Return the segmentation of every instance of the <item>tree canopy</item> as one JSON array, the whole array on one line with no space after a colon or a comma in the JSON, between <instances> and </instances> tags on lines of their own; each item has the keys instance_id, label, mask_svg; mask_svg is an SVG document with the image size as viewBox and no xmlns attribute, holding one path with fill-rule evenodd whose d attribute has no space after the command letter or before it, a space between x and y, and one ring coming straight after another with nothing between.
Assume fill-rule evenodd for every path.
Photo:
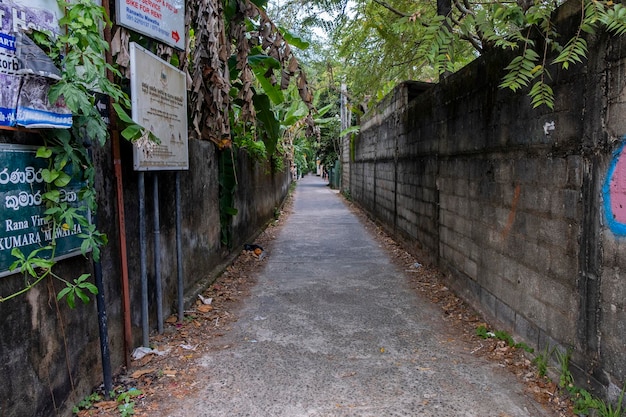
<instances>
[{"instance_id":1,"label":"tree canopy","mask_svg":"<svg viewBox=\"0 0 626 417\"><path fill-rule=\"evenodd\" d=\"M552 91L548 82L555 68L567 68L584 60L587 52L586 36L602 29L618 36L626 32L626 8L620 3L615 3L611 0L580 0L580 23L573 33L559 33L553 19L555 10L564 2L543 0L440 0L428 2L418 2L406 0L289 0L276 9L283 12L299 10L299 19L295 22L292 14L288 21L300 33L313 33L314 28L323 29L326 35L315 59L322 58L334 72L333 76L347 82L353 105L379 100L399 82L406 80L436 81L441 77L457 70L478 56L494 49L505 49L513 52L513 57L506 69L508 73L500 82L501 87L516 90L527 88L534 106L553 106Z\"/></svg>"}]
</instances>

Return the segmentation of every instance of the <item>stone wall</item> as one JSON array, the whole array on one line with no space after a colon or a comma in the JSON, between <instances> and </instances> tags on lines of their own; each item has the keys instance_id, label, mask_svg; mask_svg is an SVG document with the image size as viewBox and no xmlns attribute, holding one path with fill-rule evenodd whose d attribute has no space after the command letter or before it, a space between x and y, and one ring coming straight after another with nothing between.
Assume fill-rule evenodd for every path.
<instances>
[{"instance_id":1,"label":"stone wall","mask_svg":"<svg viewBox=\"0 0 626 417\"><path fill-rule=\"evenodd\" d=\"M98 319L95 300L70 310L64 302L55 302L55 294L62 288L58 282L44 281L25 295L0 304L0 373L8 383L0 384L0 415L6 417L70 415L71 408L102 382L102 373L98 329ZM237 170L239 181L235 197L238 214L234 217L232 250L221 246L220 239L218 168L216 146L209 142L190 140L190 170L181 173L181 195L184 288L186 300L194 299L198 291L207 286L215 279L223 266L232 260L243 244L252 241L268 221L272 219L287 193L290 182L289 170L278 172L266 164L254 162L242 151L237 155ZM118 373L125 363L123 319L121 296L119 242L115 185L110 149L95 149L94 158L98 171L97 182L99 201L98 223L101 230L107 233L110 244L103 249L102 262L112 367ZM122 143L122 154L127 252L129 265L132 332L131 349L142 344L142 332L137 175L132 169L132 148L126 143ZM177 271L175 225L175 173L162 171L159 175L159 193L161 264L164 318L177 312ZM153 212L153 174L147 172L145 176L146 192L149 310L149 329L154 332L157 325L155 295ZM81 272L92 272L91 262L79 256L61 261L58 271L61 276L77 277ZM7 295L19 288L23 281L22 277L15 275L0 278L0 295ZM7 132L1 136L1 142L38 144L38 138L28 134Z\"/></svg>"},{"instance_id":2,"label":"stone wall","mask_svg":"<svg viewBox=\"0 0 626 417\"><path fill-rule=\"evenodd\" d=\"M619 169L626 128L626 73L626 42L599 35L589 40L590 60L567 71L552 68L555 109L533 109L525 92L517 94L497 88L510 57L496 54L483 57L434 86L404 82L362 123L360 136L356 140L344 189L407 248L427 262L439 265L446 272L450 285L479 310L538 350L550 346L573 349L574 373L598 389L608 388L610 396L620 389L626 377L626 351L622 342L626 337L626 241L626 192L626 168ZM580 20L576 4L567 2L560 10L557 21L565 28Z\"/></svg>"}]
</instances>

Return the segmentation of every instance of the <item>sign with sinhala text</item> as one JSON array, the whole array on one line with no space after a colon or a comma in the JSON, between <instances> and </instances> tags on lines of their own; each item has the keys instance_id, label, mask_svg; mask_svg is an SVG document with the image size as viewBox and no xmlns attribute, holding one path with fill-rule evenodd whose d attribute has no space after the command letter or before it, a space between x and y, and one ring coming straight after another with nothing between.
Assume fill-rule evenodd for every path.
<instances>
[{"instance_id":1,"label":"sign with sinhala text","mask_svg":"<svg viewBox=\"0 0 626 417\"><path fill-rule=\"evenodd\" d=\"M133 147L134 169L139 171L160 170L187 170L189 166L187 120L187 101L186 78L184 73L144 49L131 41L130 50L132 113L132 118L135 122L149 130L160 140L159 144L142 140L138 141Z\"/></svg>"},{"instance_id":2,"label":"sign with sinhala text","mask_svg":"<svg viewBox=\"0 0 626 417\"><path fill-rule=\"evenodd\" d=\"M16 260L11 254L12 248L18 248L27 256L31 251L48 245L52 240L53 229L45 219L44 213L46 209L42 196L45 192L42 172L46 165L46 160L36 157L36 147L13 145L0 145L0 277L12 274L7 268ZM56 260L80 254L82 239L76 236L83 231L80 225L76 224L71 228L65 224L56 230ZM80 206L78 193L85 183L73 179L68 185L61 190L60 199L76 207ZM41 252L40 256L47 256L46 252Z\"/></svg>"},{"instance_id":3,"label":"sign with sinhala text","mask_svg":"<svg viewBox=\"0 0 626 417\"><path fill-rule=\"evenodd\" d=\"M184 0L116 0L116 8L117 24L131 29L184 51L185 39L185 19Z\"/></svg>"}]
</instances>

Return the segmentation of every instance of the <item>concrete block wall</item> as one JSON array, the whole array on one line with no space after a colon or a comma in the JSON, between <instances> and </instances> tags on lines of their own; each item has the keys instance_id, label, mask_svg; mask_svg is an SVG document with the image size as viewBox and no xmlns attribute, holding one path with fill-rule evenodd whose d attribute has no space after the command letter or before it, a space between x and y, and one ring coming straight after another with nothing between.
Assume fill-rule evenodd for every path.
<instances>
[{"instance_id":1,"label":"concrete block wall","mask_svg":"<svg viewBox=\"0 0 626 417\"><path fill-rule=\"evenodd\" d=\"M586 282L588 290L597 292L600 317L593 329L597 330L598 337L592 346L597 346L602 352L601 358L617 377L612 386L613 392L618 392L622 387L621 382L626 380L626 349L624 343L626 332L626 248L626 230L623 211L626 206L623 203L624 189L622 185L626 174L622 167L625 162L624 145L626 140L626 63L625 42L612 42L607 49L606 58L608 69L605 73L606 91L606 114L602 121L605 125L611 152L607 157L599 158L596 164L590 167L581 166L582 175L595 187L602 190L600 204L597 208L601 222L599 230L589 232L598 242L593 246L588 244L587 251L597 256L598 262L591 258Z\"/></svg>"},{"instance_id":2,"label":"concrete block wall","mask_svg":"<svg viewBox=\"0 0 626 417\"><path fill-rule=\"evenodd\" d=\"M451 287L504 329L539 350L549 345L573 349L573 367L582 382L611 395L626 379L626 302L626 153L623 146L626 129L626 42L602 34L589 39L590 60L567 71L552 69L556 107L533 109L525 93L516 94L497 88L510 57L499 53L481 58L436 85L404 83L366 119L356 143L347 186L359 204L425 262L437 264L445 271ZM575 27L579 5L570 1L562 6L556 20L564 28Z\"/></svg>"},{"instance_id":3,"label":"concrete block wall","mask_svg":"<svg viewBox=\"0 0 626 417\"><path fill-rule=\"evenodd\" d=\"M545 158L534 160L499 158L492 155L493 159L473 158L455 158L440 162L439 191L440 208L439 251L440 263L450 269L477 283L483 291L490 293L524 319L534 322L545 320L542 329L563 344L576 346L578 250L573 243L577 241L580 232L579 223L576 218L569 218L562 212L553 210L552 198L568 191L558 175L541 175L546 171L557 171L564 161ZM513 329L516 317L500 317ZM581 205L579 200L573 202L580 213ZM517 173L520 168L527 174ZM531 340L536 346L539 340Z\"/></svg>"}]
</instances>

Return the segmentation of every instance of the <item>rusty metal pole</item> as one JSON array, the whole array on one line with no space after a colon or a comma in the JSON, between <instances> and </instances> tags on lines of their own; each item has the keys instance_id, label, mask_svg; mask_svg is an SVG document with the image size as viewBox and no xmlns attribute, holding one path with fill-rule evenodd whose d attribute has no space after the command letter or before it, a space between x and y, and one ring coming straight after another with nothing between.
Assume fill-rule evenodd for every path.
<instances>
[{"instance_id":1,"label":"rusty metal pole","mask_svg":"<svg viewBox=\"0 0 626 417\"><path fill-rule=\"evenodd\" d=\"M125 363L127 370L130 366L130 352L132 348L131 316L130 309L130 299L127 254L124 201L120 146L119 141L119 135L117 125L117 117L112 105L113 100L109 97L109 113L112 151L113 155L114 173L116 184L119 243L120 266L121 272L120 278L121 284L124 337L124 349ZM105 25L104 32L105 41L110 45L112 40L111 29L108 25ZM110 5L109 0L102 0L102 5L108 15L110 15ZM113 65L113 60L109 48L106 53L106 63ZM107 76L110 82L114 82L113 74L107 70Z\"/></svg>"}]
</instances>

